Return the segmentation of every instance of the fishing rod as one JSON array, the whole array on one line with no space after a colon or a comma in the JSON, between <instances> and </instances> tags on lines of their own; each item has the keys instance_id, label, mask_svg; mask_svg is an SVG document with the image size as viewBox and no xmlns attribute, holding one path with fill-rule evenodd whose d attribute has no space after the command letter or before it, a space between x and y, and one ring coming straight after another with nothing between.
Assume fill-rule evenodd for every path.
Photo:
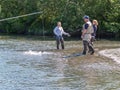
<instances>
[{"instance_id":1,"label":"fishing rod","mask_svg":"<svg viewBox=\"0 0 120 90\"><path fill-rule=\"evenodd\" d=\"M16 19L29 16L35 15L43 13L42 11L38 12L37 12L26 14L13 17L6 18L2 19L0 19L0 22L6 21L14 19ZM44 39L45 41L44 30L44 24L43 26L43 33ZM42 21L43 23L43 20Z\"/></svg>"},{"instance_id":2,"label":"fishing rod","mask_svg":"<svg viewBox=\"0 0 120 90\"><path fill-rule=\"evenodd\" d=\"M39 12L36 12L23 15L21 15L13 17L2 19L0 21L1 22L9 20L16 19L23 17L32 16L32 15L41 14L42 12L43 11Z\"/></svg>"}]
</instances>

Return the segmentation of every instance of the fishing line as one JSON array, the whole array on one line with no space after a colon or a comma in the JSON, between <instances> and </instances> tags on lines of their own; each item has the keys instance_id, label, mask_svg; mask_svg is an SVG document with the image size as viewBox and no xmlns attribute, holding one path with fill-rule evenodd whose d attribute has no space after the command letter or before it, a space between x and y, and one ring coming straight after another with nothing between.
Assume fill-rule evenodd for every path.
<instances>
[{"instance_id":1,"label":"fishing line","mask_svg":"<svg viewBox=\"0 0 120 90\"><path fill-rule=\"evenodd\" d=\"M33 15L41 14L44 13L41 11L40 12L34 12L34 13L24 14L24 15L15 16L15 17L9 17L9 18L0 19L0 22L3 22L4 21L12 20L12 19L18 19L18 18L27 17L27 16L33 16ZM43 36L46 37L44 36L44 28L43 28ZM44 27L44 26L43 27ZM45 40L45 39L44 40Z\"/></svg>"},{"instance_id":2,"label":"fishing line","mask_svg":"<svg viewBox=\"0 0 120 90\"><path fill-rule=\"evenodd\" d=\"M32 15L41 14L43 12L33 12L35 13L31 13L23 15L13 17L2 19L0 21L1 22L9 20L16 19L23 17L32 16Z\"/></svg>"}]
</instances>

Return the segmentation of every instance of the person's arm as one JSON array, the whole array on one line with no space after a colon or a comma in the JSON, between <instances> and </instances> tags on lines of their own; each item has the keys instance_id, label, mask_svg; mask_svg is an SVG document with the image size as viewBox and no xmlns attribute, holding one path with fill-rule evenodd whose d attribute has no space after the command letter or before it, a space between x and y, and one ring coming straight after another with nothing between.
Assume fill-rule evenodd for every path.
<instances>
[{"instance_id":1,"label":"person's arm","mask_svg":"<svg viewBox=\"0 0 120 90\"><path fill-rule=\"evenodd\" d=\"M69 36L70 36L70 34L65 32L62 27L62 34Z\"/></svg>"},{"instance_id":2,"label":"person's arm","mask_svg":"<svg viewBox=\"0 0 120 90\"><path fill-rule=\"evenodd\" d=\"M55 27L53 31L56 36L58 36L57 29L57 27Z\"/></svg>"},{"instance_id":3,"label":"person's arm","mask_svg":"<svg viewBox=\"0 0 120 90\"><path fill-rule=\"evenodd\" d=\"M85 28L82 32L82 36L84 36L87 31Z\"/></svg>"},{"instance_id":4,"label":"person's arm","mask_svg":"<svg viewBox=\"0 0 120 90\"><path fill-rule=\"evenodd\" d=\"M97 30L97 24L95 27L95 34Z\"/></svg>"},{"instance_id":5,"label":"person's arm","mask_svg":"<svg viewBox=\"0 0 120 90\"><path fill-rule=\"evenodd\" d=\"M89 24L85 24L85 26L83 30L82 31L82 37L81 35L82 39L86 33L89 26Z\"/></svg>"}]
</instances>

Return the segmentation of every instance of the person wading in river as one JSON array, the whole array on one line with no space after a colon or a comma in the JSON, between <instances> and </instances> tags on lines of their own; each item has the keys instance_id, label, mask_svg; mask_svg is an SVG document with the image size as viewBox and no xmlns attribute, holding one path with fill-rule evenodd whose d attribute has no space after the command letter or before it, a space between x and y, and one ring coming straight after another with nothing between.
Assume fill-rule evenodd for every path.
<instances>
[{"instance_id":1,"label":"person wading in river","mask_svg":"<svg viewBox=\"0 0 120 90\"><path fill-rule=\"evenodd\" d=\"M98 21L97 20L93 20L92 22L94 31L92 34L91 42L93 46L93 42L97 39L94 38L96 38L96 34L98 23Z\"/></svg>"},{"instance_id":2,"label":"person wading in river","mask_svg":"<svg viewBox=\"0 0 120 90\"><path fill-rule=\"evenodd\" d=\"M61 44L62 49L64 49L64 40L63 35L71 36L69 35L71 34L64 32L64 31L62 27L61 22L58 22L56 27L55 27L54 31L53 31L56 37L57 49L59 49L60 42Z\"/></svg>"},{"instance_id":3,"label":"person wading in river","mask_svg":"<svg viewBox=\"0 0 120 90\"><path fill-rule=\"evenodd\" d=\"M89 16L85 15L83 18L85 23L83 26L82 35L81 36L83 43L83 50L82 54L85 55L86 55L87 51L87 48L89 48L90 54L93 55L94 53L94 48L92 46L91 41L92 35L91 35L93 32L93 28L92 24L89 19Z\"/></svg>"}]
</instances>

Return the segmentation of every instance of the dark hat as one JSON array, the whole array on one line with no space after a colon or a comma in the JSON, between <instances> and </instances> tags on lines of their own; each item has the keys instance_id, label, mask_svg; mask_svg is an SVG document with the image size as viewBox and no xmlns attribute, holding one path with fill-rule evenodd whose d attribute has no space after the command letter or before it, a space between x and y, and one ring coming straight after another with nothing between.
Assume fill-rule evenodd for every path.
<instances>
[{"instance_id":1,"label":"dark hat","mask_svg":"<svg viewBox=\"0 0 120 90\"><path fill-rule=\"evenodd\" d=\"M89 19L89 16L86 15L82 18L85 19Z\"/></svg>"}]
</instances>

